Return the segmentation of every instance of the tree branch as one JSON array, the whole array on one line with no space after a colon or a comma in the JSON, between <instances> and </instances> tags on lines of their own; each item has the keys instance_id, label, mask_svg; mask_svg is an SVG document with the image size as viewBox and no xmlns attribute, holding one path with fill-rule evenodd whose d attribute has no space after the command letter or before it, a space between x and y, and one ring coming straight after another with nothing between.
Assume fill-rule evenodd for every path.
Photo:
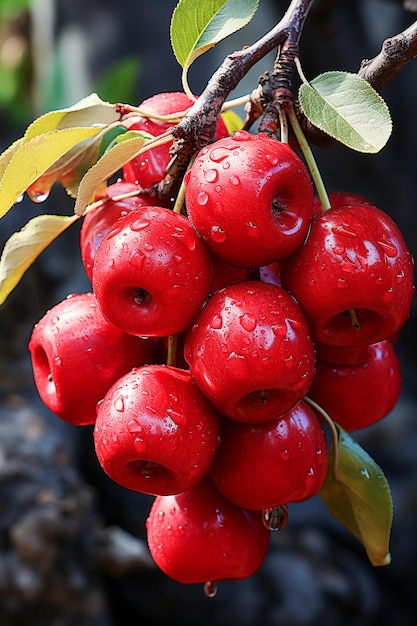
<instances>
[{"instance_id":1,"label":"tree branch","mask_svg":"<svg viewBox=\"0 0 417 626\"><path fill-rule=\"evenodd\" d=\"M298 41L304 23L312 4L314 0L291 0L289 7L280 22L263 37L252 45L228 55L209 81L205 89L188 113L173 131L175 139L171 152L173 157L166 176L157 189L160 194L174 196L192 156L211 141L217 121L224 103L231 91L237 87L239 83L251 68L267 54L289 39L293 42Z\"/></svg>"},{"instance_id":2,"label":"tree branch","mask_svg":"<svg viewBox=\"0 0 417 626\"><path fill-rule=\"evenodd\" d=\"M381 51L377 56L370 60L363 60L360 68L358 74L360 76L372 85L376 91L381 92L392 79L412 60L417 56L417 19L410 27L398 34L385 40L382 45Z\"/></svg>"}]
</instances>

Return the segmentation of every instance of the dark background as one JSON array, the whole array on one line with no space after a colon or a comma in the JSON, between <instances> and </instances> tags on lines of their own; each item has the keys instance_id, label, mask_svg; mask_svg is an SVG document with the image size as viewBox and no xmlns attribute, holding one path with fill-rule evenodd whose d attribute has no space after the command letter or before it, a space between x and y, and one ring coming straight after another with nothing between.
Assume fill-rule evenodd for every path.
<instances>
[{"instance_id":1,"label":"dark background","mask_svg":"<svg viewBox=\"0 0 417 626\"><path fill-rule=\"evenodd\" d=\"M74 226L47 248L0 310L0 625L5 626L127 626L131 624L158 624L174 617L179 624L306 625L410 625L416 622L417 429L416 424L416 312L415 303L397 345L403 371L403 389L397 408L379 424L357 434L356 438L382 467L390 483L394 501L394 521L391 544L392 564L385 568L372 568L359 544L331 518L319 498L290 508L290 521L285 531L273 535L271 550L261 570L248 581L220 583L216 599L206 599L200 586L179 586L154 569L141 554L145 518L152 499L118 488L97 467L89 428L78 429L62 423L42 406L33 384L27 346L33 324L53 305L72 292L90 290L78 251L79 224ZM33 3L32 12L21 10L13 19L0 21L0 38L16 33L27 46L19 64L16 94L7 101L0 90L0 150L15 140L34 117L50 109L69 106L92 91L111 101L137 102L159 91L181 90L180 71L169 44L169 22L176 1L61 0ZM382 93L393 115L393 133L385 149L378 155L360 155L340 146L313 149L328 191L344 190L363 194L391 215L399 225L415 258L416 254L417 160L417 66L414 60ZM332 69L356 72L362 59L376 56L384 39L404 29L416 19L416 14L404 9L402 3L379 0L316 1L306 25L299 52L307 78ZM258 39L279 20L288 3L263 0L252 23L196 61L190 71L190 83L195 93L200 93L226 54ZM1 248L10 234L39 212L72 213L73 202L60 187L55 189L41 207L25 199L0 222ZM271 68L272 55L256 66L231 97L251 92L262 72Z\"/></svg>"}]
</instances>

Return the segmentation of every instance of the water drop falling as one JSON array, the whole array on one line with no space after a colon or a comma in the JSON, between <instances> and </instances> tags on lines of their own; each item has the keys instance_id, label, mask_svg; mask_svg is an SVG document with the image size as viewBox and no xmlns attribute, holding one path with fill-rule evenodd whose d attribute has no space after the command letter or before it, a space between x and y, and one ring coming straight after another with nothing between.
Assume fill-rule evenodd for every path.
<instances>
[{"instance_id":1,"label":"water drop falling","mask_svg":"<svg viewBox=\"0 0 417 626\"><path fill-rule=\"evenodd\" d=\"M263 522L266 528L271 531L278 531L284 529L288 522L288 508L286 504L273 507L267 508L262 511L263 518Z\"/></svg>"},{"instance_id":2,"label":"water drop falling","mask_svg":"<svg viewBox=\"0 0 417 626\"><path fill-rule=\"evenodd\" d=\"M27 194L32 201L36 203L41 203L45 201L49 196L49 190L44 192L37 190L32 190L34 191L27 189Z\"/></svg>"},{"instance_id":3,"label":"water drop falling","mask_svg":"<svg viewBox=\"0 0 417 626\"><path fill-rule=\"evenodd\" d=\"M211 581L207 581L204 585L204 592L207 597L212 598L216 596L217 592L217 585Z\"/></svg>"}]
</instances>

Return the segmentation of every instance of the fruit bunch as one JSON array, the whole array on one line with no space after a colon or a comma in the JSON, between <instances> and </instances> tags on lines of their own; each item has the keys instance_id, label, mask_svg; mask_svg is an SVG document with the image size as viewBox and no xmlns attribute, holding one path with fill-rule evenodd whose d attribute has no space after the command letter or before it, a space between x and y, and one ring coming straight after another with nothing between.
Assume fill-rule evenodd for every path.
<instances>
[{"instance_id":1,"label":"fruit bunch","mask_svg":"<svg viewBox=\"0 0 417 626\"><path fill-rule=\"evenodd\" d=\"M288 145L266 135L239 131L217 138L198 153L184 179L186 201L181 213L140 191L163 175L170 153L149 151L145 165L135 162L124 168L124 179L108 187L103 201L84 217L80 242L81 256L92 285L91 293L72 295L51 309L35 327L29 345L36 385L47 407L73 425L92 425L97 458L104 471L123 487L155 497L146 523L149 548L158 566L170 577L185 584L251 576L263 564L271 531L286 525L287 504L306 500L319 493L327 474L328 454L323 420L331 419L347 430L361 429L383 418L395 405L400 391L401 375L393 341L409 315L413 294L413 262L401 232L388 215L358 195L330 194L331 209L322 210L304 162ZM158 113L168 113L166 95L153 101ZM135 121L156 133L155 121ZM140 181L140 168L147 176Z\"/></svg>"}]
</instances>

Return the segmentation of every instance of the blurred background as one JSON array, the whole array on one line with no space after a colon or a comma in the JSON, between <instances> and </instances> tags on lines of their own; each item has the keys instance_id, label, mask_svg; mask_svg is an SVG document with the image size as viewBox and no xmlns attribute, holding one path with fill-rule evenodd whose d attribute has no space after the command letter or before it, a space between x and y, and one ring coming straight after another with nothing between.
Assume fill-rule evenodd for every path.
<instances>
[{"instance_id":1,"label":"blurred background","mask_svg":"<svg viewBox=\"0 0 417 626\"><path fill-rule=\"evenodd\" d=\"M110 482L96 464L90 428L75 428L63 423L42 406L33 384L27 345L34 323L51 307L70 293L91 290L79 256L77 223L55 241L29 270L0 310L0 625L5 626L129 626L136 623L159 624L175 615L178 623L263 626L367 625L415 624L416 609L417 509L417 408L416 304L396 344L403 369L403 390L396 409L380 423L354 436L382 467L390 483L395 504L391 548L393 563L387 568L372 568L359 544L331 518L319 498L290 508L290 522L285 531L273 535L271 550L260 572L247 581L221 583L215 599L206 598L201 587L178 585L150 566L144 543L144 522L152 499L125 490ZM104 100L136 104L157 92L181 90L181 70L172 53L169 38L169 24L176 1L108 0L0 0L0 152L22 135L29 122L48 110L69 106L94 91ZM390 83L383 94L393 117L393 133L385 149L378 155L360 155L340 146L312 147L328 191L348 191L364 195L396 219L413 254L417 257L417 59ZM386 0L316 0L306 25L299 52L307 78L328 70L358 71L362 59L376 56L384 39L405 29L417 19L416 3ZM228 53L257 41L282 17L288 1L263 0L251 24L196 60L189 73L190 86L197 95ZM41 206L25 198L0 221L0 248L12 233L40 212L72 214L73 200L58 186ZM241 96L255 88L260 74L272 68L272 54L250 71L231 97Z\"/></svg>"}]
</instances>

